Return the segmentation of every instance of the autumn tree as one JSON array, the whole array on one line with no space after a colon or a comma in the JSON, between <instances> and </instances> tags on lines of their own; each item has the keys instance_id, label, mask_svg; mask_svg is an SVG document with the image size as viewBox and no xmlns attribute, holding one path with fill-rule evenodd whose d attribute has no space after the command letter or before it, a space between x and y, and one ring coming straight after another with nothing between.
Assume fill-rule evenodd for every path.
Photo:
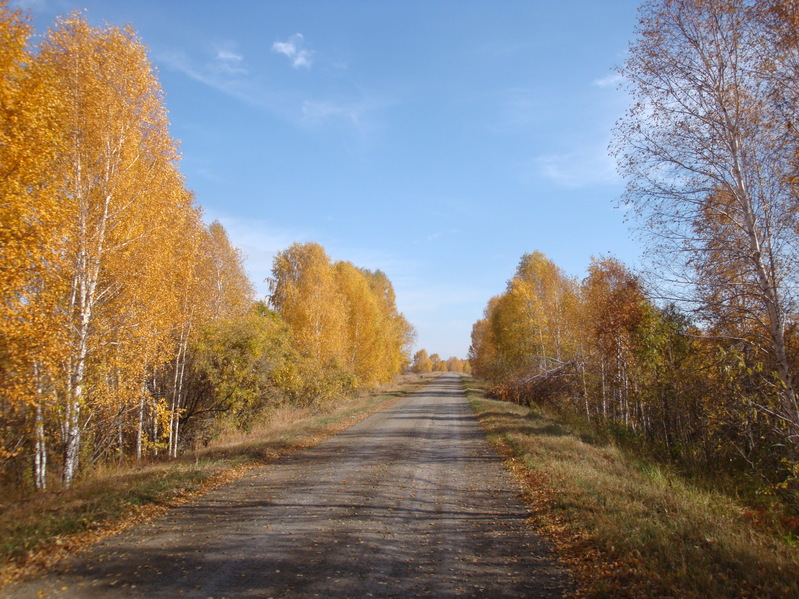
<instances>
[{"instance_id":1,"label":"autumn tree","mask_svg":"<svg viewBox=\"0 0 799 599\"><path fill-rule=\"evenodd\" d=\"M433 372L433 364L426 350L424 349L420 349L414 354L411 369L415 373L419 374Z\"/></svg>"},{"instance_id":2,"label":"autumn tree","mask_svg":"<svg viewBox=\"0 0 799 599\"><path fill-rule=\"evenodd\" d=\"M416 334L413 326L398 309L396 303L396 294L392 284L387 275L381 270L371 271L367 269L361 269L366 278L379 309L379 320L378 324L379 334L378 351L381 356L381 363L379 379L383 383L403 371L410 361L410 353Z\"/></svg>"},{"instance_id":3,"label":"autumn tree","mask_svg":"<svg viewBox=\"0 0 799 599\"><path fill-rule=\"evenodd\" d=\"M628 184L626 199L654 240L650 252L669 296L696 303L702 315L729 330L743 331L769 357L765 375L774 391L757 402L762 409L784 425L786 437L795 450L799 445L799 418L792 361L786 333L796 306L798 228L795 183L795 136L792 132L798 106L791 79L772 76L782 50L769 38L760 5L742 0L711 2L704 0L651 0L643 5L636 38L622 72L635 102L616 129L615 151Z\"/></svg>"},{"instance_id":4,"label":"autumn tree","mask_svg":"<svg viewBox=\"0 0 799 599\"><path fill-rule=\"evenodd\" d=\"M284 320L291 331L294 347L302 360L294 376L287 376L286 384L294 388L296 397L304 401L314 401L339 393L346 393L356 387L383 382L400 373L409 360L408 352L413 339L413 329L401 313L397 311L393 287L384 273L358 268L348 262L332 262L322 247L317 243L295 244L275 256L270 284L270 304Z\"/></svg>"},{"instance_id":5,"label":"autumn tree","mask_svg":"<svg viewBox=\"0 0 799 599\"><path fill-rule=\"evenodd\" d=\"M350 262L339 261L334 264L335 276L344 305L346 345L344 351L344 365L357 376L359 386L370 386L381 379L381 361L383 357L380 337L381 309L364 273Z\"/></svg>"},{"instance_id":6,"label":"autumn tree","mask_svg":"<svg viewBox=\"0 0 799 599\"><path fill-rule=\"evenodd\" d=\"M500 298L498 295L489 300L484 310L484 316L473 324L471 335L471 341L468 353L468 359L475 374L490 381L496 381L500 377L497 366L498 361L496 343L491 325L493 315Z\"/></svg>"},{"instance_id":7,"label":"autumn tree","mask_svg":"<svg viewBox=\"0 0 799 599\"><path fill-rule=\"evenodd\" d=\"M65 318L66 352L58 372L51 373L61 398L60 421L63 443L63 482L69 486L77 470L83 429L101 412L100 400L117 401L108 389L139 389L147 366L141 360L148 347L162 332L154 319L167 308L158 303L164 265L169 263L169 250L180 242L170 234L171 218L192 206L176 170L177 148L169 133L160 87L154 76L144 48L131 31L113 27L91 28L79 14L60 20L45 38L38 52L36 75L48 83L56 98L58 160L53 164L55 194L69 215L68 227L59 232L65 267L60 274L67 289L57 313ZM138 364L138 370L122 369L122 365Z\"/></svg>"},{"instance_id":8,"label":"autumn tree","mask_svg":"<svg viewBox=\"0 0 799 599\"><path fill-rule=\"evenodd\" d=\"M321 245L315 243L295 244L275 256L270 281L270 303L290 327L297 351L321 364L330 361L345 360L346 342L345 322L346 324L345 301L338 288L332 262Z\"/></svg>"},{"instance_id":9,"label":"autumn tree","mask_svg":"<svg viewBox=\"0 0 799 599\"><path fill-rule=\"evenodd\" d=\"M255 420L281 403L283 395L278 383L284 369L293 358L288 329L279 316L260 302L255 302L247 314L208 322L189 348L190 360L181 411L183 437L192 442L206 442L216 435L224 423L229 422L234 428L248 430Z\"/></svg>"},{"instance_id":10,"label":"autumn tree","mask_svg":"<svg viewBox=\"0 0 799 599\"><path fill-rule=\"evenodd\" d=\"M189 389L189 366L196 357L192 355L192 350L205 330L218 322L231 321L245 317L251 309L254 298L254 289L246 273L242 253L230 243L226 230L217 220L206 227L198 219L188 218L183 224L182 232L183 242L176 257L174 287L177 315L172 337L173 351L170 363L160 374L168 403L162 407L168 415L167 436L167 450L172 457L177 457L181 436L181 426L191 415L186 406L190 395L197 398L197 389Z\"/></svg>"},{"instance_id":11,"label":"autumn tree","mask_svg":"<svg viewBox=\"0 0 799 599\"><path fill-rule=\"evenodd\" d=\"M583 283L583 292L586 328L585 333L590 336L591 352L590 378L597 389L592 395L598 400L596 413L606 420L617 421L627 426L635 426L640 410L636 395L636 374L638 351L638 328L644 320L647 303L641 284L619 261L612 258L593 259L587 279Z\"/></svg>"},{"instance_id":12,"label":"autumn tree","mask_svg":"<svg viewBox=\"0 0 799 599\"><path fill-rule=\"evenodd\" d=\"M58 367L61 326L45 316L53 313L59 297L66 292L57 272L62 259L60 234L67 214L53 187L53 164L57 157L55 115L51 109L56 97L46 80L31 71L33 57L26 48L32 31L22 12L10 10L6 1L0 4L0 376L2 380L0 399L3 425L0 429L0 464L5 468L32 449L35 456L35 483L38 488L45 488L47 462L46 439L49 433L45 425L55 401L47 374ZM35 428L35 447L31 448L28 441Z\"/></svg>"},{"instance_id":13,"label":"autumn tree","mask_svg":"<svg viewBox=\"0 0 799 599\"><path fill-rule=\"evenodd\" d=\"M468 370L466 361L462 360L455 356L451 356L446 360L448 372L465 372Z\"/></svg>"},{"instance_id":14,"label":"autumn tree","mask_svg":"<svg viewBox=\"0 0 799 599\"><path fill-rule=\"evenodd\" d=\"M543 395L553 395L556 389L548 383L560 378L573 365L575 348L574 334L577 303L576 284L540 251L522 257L503 294L491 300L486 310L486 320L477 322L473 330L470 358L476 371L485 373L491 380L527 388L531 384L539 388Z\"/></svg>"}]
</instances>

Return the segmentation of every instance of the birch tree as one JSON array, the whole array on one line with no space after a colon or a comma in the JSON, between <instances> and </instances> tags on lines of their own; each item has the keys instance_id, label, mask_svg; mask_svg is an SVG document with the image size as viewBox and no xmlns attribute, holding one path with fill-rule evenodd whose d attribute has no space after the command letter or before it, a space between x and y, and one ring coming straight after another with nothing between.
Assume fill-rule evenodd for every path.
<instances>
[{"instance_id":1,"label":"birch tree","mask_svg":"<svg viewBox=\"0 0 799 599\"><path fill-rule=\"evenodd\" d=\"M651 0L643 5L636 39L622 71L635 102L616 128L614 147L628 187L625 199L652 240L650 253L667 295L693 303L704 317L747 332L749 339L769 355L771 396L760 401L760 407L780 422L793 449L799 448L799 421L794 372L786 332L796 308L797 238L797 202L795 184L795 135L789 134L797 111L796 96L773 73L780 50L772 42L758 4L744 0Z\"/></svg>"},{"instance_id":2,"label":"birch tree","mask_svg":"<svg viewBox=\"0 0 799 599\"><path fill-rule=\"evenodd\" d=\"M173 354L170 365L164 373L168 378L164 385L169 391L167 444L169 456L177 457L180 440L181 423L186 419L185 406L188 390L187 379L192 359L192 348L199 340L206 329L216 323L244 318L251 308L254 297L254 290L244 268L241 252L231 244L224 226L216 220L206 227L197 218L187 219L183 225L183 243L177 257L174 282L179 314L173 334Z\"/></svg>"},{"instance_id":3,"label":"birch tree","mask_svg":"<svg viewBox=\"0 0 799 599\"><path fill-rule=\"evenodd\" d=\"M52 187L53 163L57 155L57 133L51 108L54 98L51 87L30 68L34 58L26 48L32 29L21 12L10 10L6 2L0 2L0 378L0 410L3 424L0 428L0 465L5 466L27 454L31 432L34 436L34 478L37 489L46 487L47 450L45 441L49 435L46 425L47 416L53 405L53 389L49 375L59 364L59 340L63 326L45 315L51 314L64 290L57 273L62 261L60 236L66 213Z\"/></svg>"},{"instance_id":4,"label":"birch tree","mask_svg":"<svg viewBox=\"0 0 799 599\"><path fill-rule=\"evenodd\" d=\"M330 361L346 362L346 301L337 284L333 266L323 247L315 243L296 243L276 255L270 280L271 304L291 329L296 347L300 354L313 359L318 364L324 364Z\"/></svg>"},{"instance_id":5,"label":"birch tree","mask_svg":"<svg viewBox=\"0 0 799 599\"><path fill-rule=\"evenodd\" d=\"M135 294L134 288L152 282L156 273L149 268L151 251L157 241L152 231L169 224L170 210L164 210L176 197L174 187L183 181L174 175L178 151L168 132L161 91L146 55L146 51L131 31L112 27L101 29L90 27L79 14L58 21L42 43L38 59L43 73L58 98L57 111L61 124L60 154L56 165L58 199L70 214L69 226L61 232L67 267L62 273L68 290L60 310L67 320L67 355L62 364L60 423L64 450L62 479L68 487L77 472L82 433L92 417L92 389L105 376L111 352L118 352L120 337L141 326L149 311L129 309Z\"/></svg>"}]
</instances>

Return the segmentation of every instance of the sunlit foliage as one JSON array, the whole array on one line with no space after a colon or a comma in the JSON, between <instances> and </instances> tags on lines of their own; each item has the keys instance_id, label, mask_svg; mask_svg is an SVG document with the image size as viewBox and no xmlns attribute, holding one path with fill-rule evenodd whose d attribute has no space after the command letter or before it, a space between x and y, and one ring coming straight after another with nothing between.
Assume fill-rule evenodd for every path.
<instances>
[{"instance_id":1,"label":"sunlit foliage","mask_svg":"<svg viewBox=\"0 0 799 599\"><path fill-rule=\"evenodd\" d=\"M208 441L226 427L246 430L281 402L311 403L389 380L407 366L414 330L396 308L393 287L383 272L360 269L345 261L332 264L320 245L294 245L276 258L274 311L256 299L241 256L218 221L205 225L198 206L178 169L179 147L169 133L163 94L144 47L130 28L91 26L80 12L61 19L32 47L32 30L24 14L0 2L0 482L42 490L58 478L65 487L97 464L160 455L177 456L181 451Z\"/></svg>"},{"instance_id":2,"label":"sunlit foliage","mask_svg":"<svg viewBox=\"0 0 799 599\"><path fill-rule=\"evenodd\" d=\"M323 248L317 243L296 243L275 257L270 281L270 304L282 318L291 332L293 347L303 365L285 382L309 402L389 380L402 371L409 361L409 351L413 338L413 329L396 308L393 287L383 272L360 269L348 262L332 262Z\"/></svg>"}]
</instances>

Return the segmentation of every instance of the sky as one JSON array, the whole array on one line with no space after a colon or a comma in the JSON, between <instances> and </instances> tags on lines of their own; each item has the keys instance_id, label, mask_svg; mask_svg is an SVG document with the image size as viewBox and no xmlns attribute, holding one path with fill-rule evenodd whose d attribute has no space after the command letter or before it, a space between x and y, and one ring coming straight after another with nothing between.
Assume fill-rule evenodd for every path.
<instances>
[{"instance_id":1,"label":"sky","mask_svg":"<svg viewBox=\"0 0 799 599\"><path fill-rule=\"evenodd\" d=\"M12 0L11 5L28 9L40 34L60 16L82 8L90 24L131 25L148 49L164 92L173 135L182 145L182 171L209 221L219 220L246 257L246 267L260 295L265 296L274 254L297 242L318 242L332 258L386 273L395 287L398 308L417 329L416 349L466 358L472 329L492 296L502 293L523 254L541 250L570 276L583 278L592 256L613 255L633 267L640 260L640 249L618 203L625 187L607 150L614 124L629 104L614 69L622 64L636 24L638 0L314 0L81 0Z\"/></svg>"}]
</instances>

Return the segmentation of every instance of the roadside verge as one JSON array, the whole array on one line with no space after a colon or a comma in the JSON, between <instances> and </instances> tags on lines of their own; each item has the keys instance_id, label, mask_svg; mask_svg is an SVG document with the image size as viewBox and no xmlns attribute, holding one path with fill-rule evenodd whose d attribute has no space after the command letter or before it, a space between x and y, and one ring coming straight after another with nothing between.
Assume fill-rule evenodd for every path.
<instances>
[{"instance_id":1,"label":"roadside verge","mask_svg":"<svg viewBox=\"0 0 799 599\"><path fill-rule=\"evenodd\" d=\"M580 586L576 596L593 598L618 597L799 597L799 549L795 539L785 537L754 516L751 509L728 496L698 488L664 466L632 456L613 445L599 440L533 408L485 398L483 385L473 379L463 379L468 399L491 443L506 459L507 466L521 485L523 498L531 510L531 524L554 543L557 553L574 574Z\"/></svg>"}]
</instances>

